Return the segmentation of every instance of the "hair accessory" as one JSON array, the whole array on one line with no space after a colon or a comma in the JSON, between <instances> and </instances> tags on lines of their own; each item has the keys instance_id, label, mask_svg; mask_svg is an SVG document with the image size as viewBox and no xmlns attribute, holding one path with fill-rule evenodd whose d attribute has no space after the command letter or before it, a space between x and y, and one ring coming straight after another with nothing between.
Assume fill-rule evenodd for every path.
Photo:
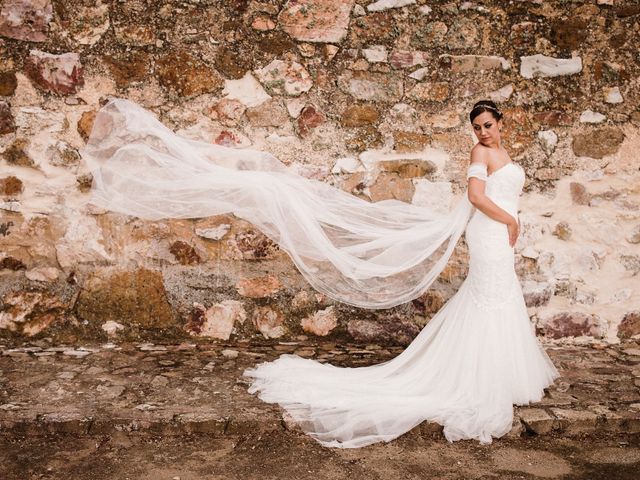
<instances>
[{"instance_id":1,"label":"hair accessory","mask_svg":"<svg viewBox=\"0 0 640 480\"><path fill-rule=\"evenodd\" d=\"M502 113L497 109L497 108L490 105L482 104L475 106L473 110L479 109L480 108L484 108L492 110L500 114Z\"/></svg>"}]
</instances>

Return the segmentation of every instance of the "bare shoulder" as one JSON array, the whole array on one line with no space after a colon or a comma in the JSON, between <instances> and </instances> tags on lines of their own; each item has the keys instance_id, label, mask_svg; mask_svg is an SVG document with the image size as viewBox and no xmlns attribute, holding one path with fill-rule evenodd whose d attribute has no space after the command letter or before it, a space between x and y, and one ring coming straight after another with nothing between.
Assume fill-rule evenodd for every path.
<instances>
[{"instance_id":1,"label":"bare shoulder","mask_svg":"<svg viewBox=\"0 0 640 480\"><path fill-rule=\"evenodd\" d=\"M488 165L491 154L491 149L485 146L478 142L471 150L470 161L472 163L480 163Z\"/></svg>"}]
</instances>

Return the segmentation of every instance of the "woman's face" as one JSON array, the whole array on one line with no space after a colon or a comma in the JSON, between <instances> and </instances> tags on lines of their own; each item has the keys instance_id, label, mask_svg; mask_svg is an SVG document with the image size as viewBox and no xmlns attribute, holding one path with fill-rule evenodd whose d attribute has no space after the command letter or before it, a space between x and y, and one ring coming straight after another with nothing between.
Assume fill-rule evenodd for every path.
<instances>
[{"instance_id":1,"label":"woman's face","mask_svg":"<svg viewBox=\"0 0 640 480\"><path fill-rule=\"evenodd\" d=\"M501 136L500 133L501 121L496 120L491 112L485 111L474 118L472 125L473 131L480 143L486 146L496 146L500 145Z\"/></svg>"}]
</instances>

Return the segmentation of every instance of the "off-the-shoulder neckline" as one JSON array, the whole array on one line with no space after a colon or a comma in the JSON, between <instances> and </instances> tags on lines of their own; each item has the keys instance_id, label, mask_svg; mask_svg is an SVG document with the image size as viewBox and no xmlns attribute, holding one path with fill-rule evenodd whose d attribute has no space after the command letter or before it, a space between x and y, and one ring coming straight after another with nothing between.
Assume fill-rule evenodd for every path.
<instances>
[{"instance_id":1,"label":"off-the-shoulder neckline","mask_svg":"<svg viewBox=\"0 0 640 480\"><path fill-rule=\"evenodd\" d=\"M520 168L522 168L521 166L512 161L506 163L499 168L495 170L490 174L487 173L487 178L491 177L501 170L508 166L508 165L512 164ZM479 162L472 162L469 167L476 165L484 169L486 173L487 170L487 165L483 163Z\"/></svg>"},{"instance_id":2,"label":"off-the-shoulder neckline","mask_svg":"<svg viewBox=\"0 0 640 480\"><path fill-rule=\"evenodd\" d=\"M490 177L509 165L513 164L517 166L513 161L511 161L506 163L499 168L493 171L491 174L487 173L487 176Z\"/></svg>"}]
</instances>

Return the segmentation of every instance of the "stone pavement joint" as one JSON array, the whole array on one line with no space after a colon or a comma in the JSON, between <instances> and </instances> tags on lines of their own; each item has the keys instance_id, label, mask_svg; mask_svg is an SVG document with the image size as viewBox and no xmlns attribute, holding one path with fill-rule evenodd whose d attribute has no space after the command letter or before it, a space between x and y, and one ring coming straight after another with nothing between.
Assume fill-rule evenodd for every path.
<instances>
[{"instance_id":1,"label":"stone pavement joint","mask_svg":"<svg viewBox=\"0 0 640 480\"><path fill-rule=\"evenodd\" d=\"M248 380L241 375L244 369L262 361L271 360L284 353L292 353L343 366L362 366L389 360L400 352L401 348L324 343L316 345L299 342L284 342L268 344L251 344L247 342L239 345L209 344L154 345L149 343L76 347L34 345L11 348L0 345L0 436L35 436L53 434L67 434L77 436L110 435L118 433L167 436L202 434L214 437L245 435L257 436L270 431L300 431L293 421L276 405L266 404L247 392ZM507 436L556 435L571 437L604 434L624 435L640 433L640 350L636 341L607 346L548 345L547 351L562 374L539 403L516 407L513 428ZM425 422L408 434L442 439L442 426Z\"/></svg>"}]
</instances>

